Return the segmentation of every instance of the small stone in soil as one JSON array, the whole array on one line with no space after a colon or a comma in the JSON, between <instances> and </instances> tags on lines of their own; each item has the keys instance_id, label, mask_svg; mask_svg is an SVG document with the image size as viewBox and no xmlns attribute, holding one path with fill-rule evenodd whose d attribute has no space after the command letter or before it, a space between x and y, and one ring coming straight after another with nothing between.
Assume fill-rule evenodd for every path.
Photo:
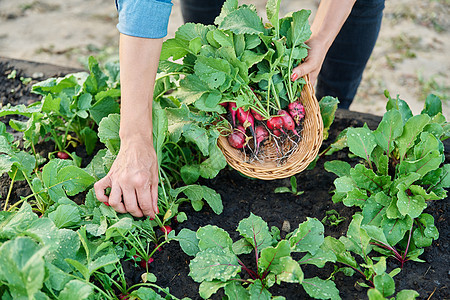
<instances>
[{"instance_id":1,"label":"small stone in soil","mask_svg":"<svg viewBox=\"0 0 450 300\"><path fill-rule=\"evenodd\" d=\"M290 222L286 220L285 219L282 225L282 231L286 232L290 232L291 226L290 227Z\"/></svg>"}]
</instances>

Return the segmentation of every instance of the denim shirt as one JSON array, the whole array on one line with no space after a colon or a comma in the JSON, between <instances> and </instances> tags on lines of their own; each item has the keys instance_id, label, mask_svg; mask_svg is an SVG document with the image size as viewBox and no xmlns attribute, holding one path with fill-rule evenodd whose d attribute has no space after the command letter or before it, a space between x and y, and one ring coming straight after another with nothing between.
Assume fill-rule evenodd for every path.
<instances>
[{"instance_id":1,"label":"denim shirt","mask_svg":"<svg viewBox=\"0 0 450 300\"><path fill-rule=\"evenodd\" d=\"M172 6L171 0L115 0L116 6L118 11L119 19L117 26L120 33L127 35L146 38L161 38L166 36L169 18L171 12Z\"/></svg>"}]
</instances>

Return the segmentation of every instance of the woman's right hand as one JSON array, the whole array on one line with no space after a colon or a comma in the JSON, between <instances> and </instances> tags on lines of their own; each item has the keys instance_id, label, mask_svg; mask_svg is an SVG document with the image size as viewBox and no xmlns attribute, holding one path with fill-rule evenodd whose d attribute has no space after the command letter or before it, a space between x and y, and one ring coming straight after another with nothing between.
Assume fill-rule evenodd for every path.
<instances>
[{"instance_id":1,"label":"woman's right hand","mask_svg":"<svg viewBox=\"0 0 450 300\"><path fill-rule=\"evenodd\" d=\"M148 216L153 219L159 211L157 206L158 198L158 168L157 157L152 142L141 139L126 143L122 142L120 150L108 174L94 185L95 193L98 200L108 204L120 213L129 213L136 217ZM110 195L106 194L106 188L111 188Z\"/></svg>"},{"instance_id":2,"label":"woman's right hand","mask_svg":"<svg viewBox=\"0 0 450 300\"><path fill-rule=\"evenodd\" d=\"M120 34L120 71L121 93L121 114L119 135L121 141L120 150L108 174L94 185L97 200L107 203L120 213L128 212L136 217L148 216L153 219L158 212L158 160L153 144L152 104L153 98L153 89L162 43L162 39L141 38ZM106 195L106 188L111 188L110 194Z\"/></svg>"}]
</instances>

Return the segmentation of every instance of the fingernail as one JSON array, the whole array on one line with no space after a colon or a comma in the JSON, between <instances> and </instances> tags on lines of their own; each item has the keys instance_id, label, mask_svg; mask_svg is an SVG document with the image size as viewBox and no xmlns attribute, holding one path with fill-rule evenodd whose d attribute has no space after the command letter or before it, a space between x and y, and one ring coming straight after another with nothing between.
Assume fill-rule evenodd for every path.
<instances>
[{"instance_id":1,"label":"fingernail","mask_svg":"<svg viewBox=\"0 0 450 300\"><path fill-rule=\"evenodd\" d=\"M291 76L291 80L294 81L298 79L298 74L297 73L293 73Z\"/></svg>"}]
</instances>

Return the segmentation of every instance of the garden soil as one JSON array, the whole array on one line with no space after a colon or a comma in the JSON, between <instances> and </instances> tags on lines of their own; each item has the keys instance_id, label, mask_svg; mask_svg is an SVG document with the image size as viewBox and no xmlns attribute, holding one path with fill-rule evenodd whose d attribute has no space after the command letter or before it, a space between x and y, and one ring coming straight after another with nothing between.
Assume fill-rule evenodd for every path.
<instances>
[{"instance_id":1,"label":"garden soil","mask_svg":"<svg viewBox=\"0 0 450 300\"><path fill-rule=\"evenodd\" d=\"M322 220L330 210L335 210L346 220L335 226L325 223L325 235L337 238L345 234L355 209L346 207L342 203L334 204L331 199L335 175L324 170L323 166L325 161L337 159L356 164L357 160L349 158L347 151L341 151L320 159L314 169L304 171L296 176L299 190L304 191L303 195L281 194L274 193L275 188L283 186L290 187L289 179L265 181L247 178L228 167L212 180L203 180L202 183L216 190L222 197L224 209L220 215L216 215L207 205L199 212L194 211L188 203L179 208L187 214L188 220L182 223L172 225L177 233L183 228L194 230L209 224L218 226L229 232L233 240L238 240L237 226L240 220L252 213L261 217L271 226L279 227L282 237L295 228L309 217L313 217ZM420 295L419 299L450 299L449 282L450 243L448 196L446 199L429 203L426 212L434 217L440 236L421 256L425 263L407 261L401 273L395 276L396 290L409 289L416 290ZM58 76L76 71L78 69L62 68L52 65L1 58L0 63L0 103L25 104L38 99L37 95L30 94L30 87L33 82L52 76ZM156 253L150 269L158 278L157 284L162 287L169 287L171 293L180 298L187 297L198 300L198 285L188 275L190 257L183 253L177 242L171 242L163 247L162 251ZM374 115L350 111L338 110L328 140L323 143L323 149L334 140L341 130L350 126L359 127L366 123L373 130L382 118ZM352 277L347 277L338 272L334 277L342 299L367 299L366 290L356 283L364 279L356 274ZM274 285L269 291L274 295L281 295L290 300L301 299L310 299L300 285L292 284ZM334 269L330 264L322 269L311 266L303 266L305 278L318 276L324 279L328 278ZM138 283L144 270L127 262L123 262L129 284ZM26 186L17 181L14 185L11 197L13 202L31 193ZM7 192L10 179L4 175L0 180L0 192L3 200ZM445 148L446 163L450 163L450 141L444 142ZM242 256L243 261L251 267L255 267L251 256ZM398 263L392 259L388 259L388 271L398 267ZM31 83L25 85L19 77L32 78ZM7 78L12 70L18 70L15 78ZM224 292L219 292L211 299L220 299ZM42 151L52 151L52 149L42 149Z\"/></svg>"}]
</instances>

